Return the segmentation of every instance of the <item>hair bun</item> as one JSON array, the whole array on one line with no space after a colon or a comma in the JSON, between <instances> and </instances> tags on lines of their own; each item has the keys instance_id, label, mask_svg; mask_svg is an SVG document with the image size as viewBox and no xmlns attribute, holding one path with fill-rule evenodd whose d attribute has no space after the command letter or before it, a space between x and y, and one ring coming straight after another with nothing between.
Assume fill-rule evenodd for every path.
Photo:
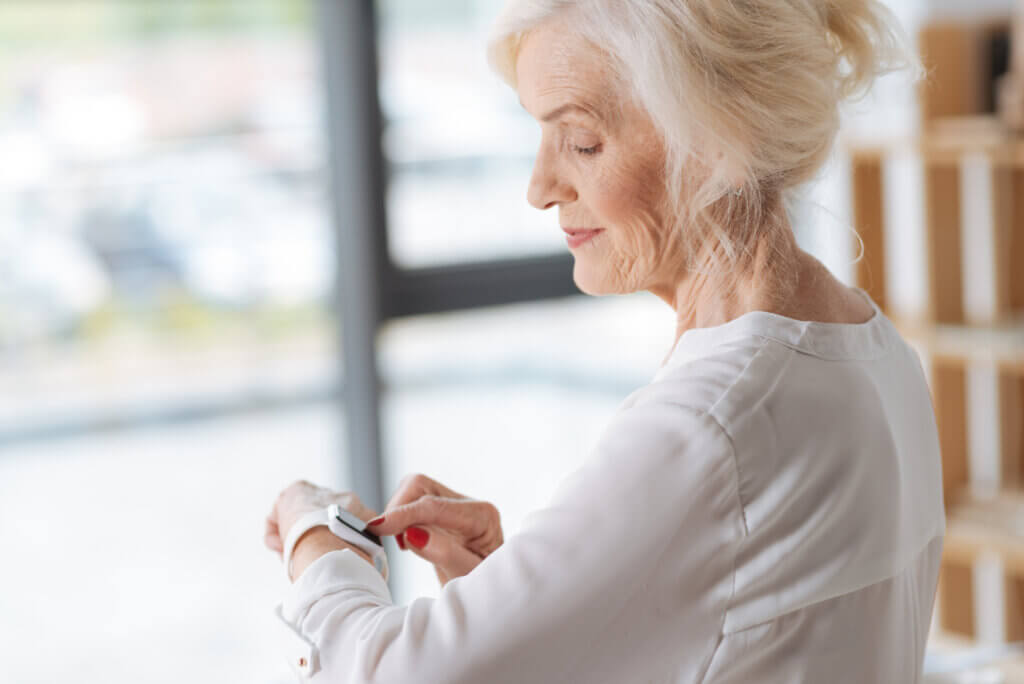
<instances>
[{"instance_id":1,"label":"hair bun","mask_svg":"<svg viewBox=\"0 0 1024 684\"><path fill-rule=\"evenodd\" d=\"M824 3L826 29L829 38L840 59L838 81L840 96L845 99L864 95L870 88L878 75L910 67L918 78L923 71L916 55L907 48L908 40L898 22L889 9L876 0L829 0Z\"/></svg>"}]
</instances>

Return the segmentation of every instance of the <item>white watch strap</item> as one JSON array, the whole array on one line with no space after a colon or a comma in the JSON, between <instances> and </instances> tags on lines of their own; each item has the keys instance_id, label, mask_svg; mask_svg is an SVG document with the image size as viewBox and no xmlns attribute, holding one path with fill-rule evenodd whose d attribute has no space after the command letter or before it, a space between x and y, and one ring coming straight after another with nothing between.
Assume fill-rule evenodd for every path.
<instances>
[{"instance_id":1,"label":"white watch strap","mask_svg":"<svg viewBox=\"0 0 1024 684\"><path fill-rule=\"evenodd\" d=\"M287 577L291 580L291 567L293 550L301 536L314 527L328 525L327 517L327 509L323 508L304 514L290 528L283 545L283 564Z\"/></svg>"}]
</instances>

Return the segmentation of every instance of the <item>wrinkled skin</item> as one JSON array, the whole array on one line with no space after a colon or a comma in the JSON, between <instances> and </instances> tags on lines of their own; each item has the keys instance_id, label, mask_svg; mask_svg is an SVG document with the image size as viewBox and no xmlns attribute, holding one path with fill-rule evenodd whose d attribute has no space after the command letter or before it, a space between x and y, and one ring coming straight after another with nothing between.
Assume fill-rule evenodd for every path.
<instances>
[{"instance_id":1,"label":"wrinkled skin","mask_svg":"<svg viewBox=\"0 0 1024 684\"><path fill-rule=\"evenodd\" d=\"M516 74L521 105L541 124L542 137L528 191L528 201L540 210L557 207L562 227L605 229L572 251L575 257L574 280L583 293L599 295L650 291L670 305L677 315L676 339L688 328L719 325L752 310L768 311L796 319L829 322L864 322L873 311L861 297L836 279L818 260L798 247L787 222L773 234L772 250L762 243L752 271L732 275L727 288L699 273L686 272L689 256L700 262L702 254L689 255L673 225L665 183L665 149L663 139L647 112L633 102L609 69L607 55L577 36L561 21L553 21L528 32L520 46ZM687 172L692 179L705 178L707 171L694 159ZM555 118L547 118L554 111L562 112ZM785 262L784 270L772 267Z\"/></svg>"},{"instance_id":2,"label":"wrinkled skin","mask_svg":"<svg viewBox=\"0 0 1024 684\"><path fill-rule=\"evenodd\" d=\"M517 64L518 90L523 107L541 123L542 137L528 191L528 201L539 210L557 206L562 227L605 229L591 240L572 250L575 257L574 280L581 291L594 295L629 293L641 290L673 290L680 275L677 268L686 258L674 232L665 229L666 201L664 185L665 152L661 138L647 113L615 93L619 89L606 66L606 57L556 24L530 31L522 43ZM547 114L566 105L572 107L552 120L544 120Z\"/></svg>"}]
</instances>

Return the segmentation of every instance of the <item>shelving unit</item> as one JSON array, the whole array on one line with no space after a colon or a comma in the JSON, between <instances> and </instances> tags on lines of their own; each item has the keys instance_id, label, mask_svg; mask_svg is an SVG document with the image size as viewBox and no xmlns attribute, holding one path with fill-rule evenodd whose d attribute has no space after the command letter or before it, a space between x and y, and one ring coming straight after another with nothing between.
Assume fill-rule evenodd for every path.
<instances>
[{"instance_id":1,"label":"shelving unit","mask_svg":"<svg viewBox=\"0 0 1024 684\"><path fill-rule=\"evenodd\" d=\"M1008 132L993 115L939 119L929 122L920 138L867 146L848 144L853 220L865 247L854 278L876 299L908 340L918 347L927 366L942 448L944 491L948 525L937 603L939 630L988 644L1024 639L1024 139ZM900 255L887 254L887 231L906 229L892 224L890 201L907 201L906 195L921 203L920 254L924 282L917 288L923 295L913 306L891 311L894 286L888 277ZM916 184L901 198L888 197L890 157L913 158L918 166Z\"/></svg>"}]
</instances>

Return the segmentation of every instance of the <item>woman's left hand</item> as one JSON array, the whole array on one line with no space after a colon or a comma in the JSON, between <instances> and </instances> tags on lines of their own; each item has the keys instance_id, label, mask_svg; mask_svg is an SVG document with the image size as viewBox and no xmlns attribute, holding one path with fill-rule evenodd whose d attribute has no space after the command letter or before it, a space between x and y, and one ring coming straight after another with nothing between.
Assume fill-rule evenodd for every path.
<instances>
[{"instance_id":1,"label":"woman's left hand","mask_svg":"<svg viewBox=\"0 0 1024 684\"><path fill-rule=\"evenodd\" d=\"M268 548L283 555L283 541L286 537L290 528L300 517L308 512L325 508L332 503L336 503L366 522L378 517L378 513L365 506L354 492L337 492L318 486L306 481L297 481L287 487L279 494L267 519L264 541Z\"/></svg>"}]
</instances>

